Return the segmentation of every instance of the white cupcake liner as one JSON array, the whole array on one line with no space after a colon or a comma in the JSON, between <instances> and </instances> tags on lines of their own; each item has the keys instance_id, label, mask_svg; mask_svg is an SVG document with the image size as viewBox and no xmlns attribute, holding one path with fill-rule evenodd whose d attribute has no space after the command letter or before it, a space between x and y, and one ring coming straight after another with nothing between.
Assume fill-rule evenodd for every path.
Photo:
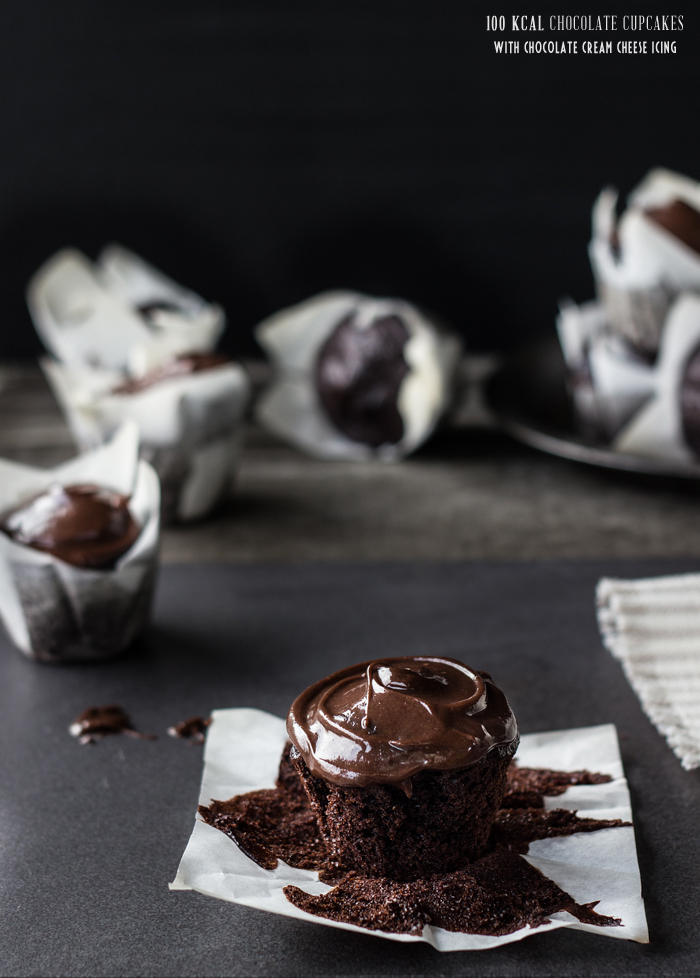
<instances>
[{"instance_id":1,"label":"white cupcake liner","mask_svg":"<svg viewBox=\"0 0 700 978\"><path fill-rule=\"evenodd\" d=\"M645 215L644 211L680 200L700 211L700 184L670 171L658 169L652 171L629 196L627 209L618 222L616 216L617 193L609 187L602 191L593 207L593 236L588 250L599 296L605 307L609 324L646 354L655 355L660 342L662 328L671 304L683 291L700 292L700 255ZM616 235L617 247L612 244Z\"/></svg>"},{"instance_id":2,"label":"white cupcake liner","mask_svg":"<svg viewBox=\"0 0 700 978\"><path fill-rule=\"evenodd\" d=\"M349 290L323 293L268 318L256 328L256 337L273 362L274 378L256 405L256 418L262 426L310 454L319 458L357 460L373 458L392 461L403 458L424 442L451 404L461 349L459 338L441 329L409 303L393 299L375 299ZM377 315L397 315L410 333L403 353L410 370L399 387L397 406L403 421L404 435L397 444L386 444L375 448L349 438L335 427L323 408L316 386L315 369L321 347L342 320L352 314L369 324Z\"/></svg>"},{"instance_id":3,"label":"white cupcake liner","mask_svg":"<svg viewBox=\"0 0 700 978\"><path fill-rule=\"evenodd\" d=\"M168 378L132 394L111 393L124 380L120 372L68 366L46 358L40 362L63 411L74 438L80 447L89 448L104 442L128 418L138 425L142 457L150 461L162 481L163 521L198 519L203 516L230 493L239 461L244 417L250 394L250 382L242 367L232 362L184 376Z\"/></svg>"},{"instance_id":4,"label":"white cupcake liner","mask_svg":"<svg viewBox=\"0 0 700 978\"><path fill-rule=\"evenodd\" d=\"M612 446L615 451L697 465L698 460L684 438L681 405L681 386L689 357L700 344L700 296L685 294L676 300L665 323L658 360L652 374L654 386L652 396L615 438Z\"/></svg>"},{"instance_id":5,"label":"white cupcake liner","mask_svg":"<svg viewBox=\"0 0 700 978\"><path fill-rule=\"evenodd\" d=\"M135 423L126 423L109 443L52 470L41 470L0 459L0 513L8 513L55 484L67 485L93 483L131 497L129 509L142 528L136 541L111 570L93 570L72 566L49 554L18 543L0 531L0 616L12 641L29 658L51 662L104 659L123 652L148 622L158 559L160 493L157 475L149 464L138 460L138 433Z\"/></svg>"},{"instance_id":6,"label":"white cupcake liner","mask_svg":"<svg viewBox=\"0 0 700 978\"><path fill-rule=\"evenodd\" d=\"M605 310L599 302L591 302L580 307L570 303L562 304L557 324L560 341L569 371L569 386L578 420L583 434L592 440L609 442L655 392L654 369L638 357L626 342L609 331Z\"/></svg>"},{"instance_id":7,"label":"white cupcake liner","mask_svg":"<svg viewBox=\"0 0 700 978\"><path fill-rule=\"evenodd\" d=\"M126 249L113 245L105 249L95 265L76 249L64 249L53 256L35 273L27 288L27 302L37 331L48 350L61 361L69 365L121 370L129 369L144 371L166 357L186 352L206 352L213 349L225 325L223 310L173 282ZM137 309L140 304L166 302L176 305L179 311L157 310L147 322Z\"/></svg>"}]
</instances>

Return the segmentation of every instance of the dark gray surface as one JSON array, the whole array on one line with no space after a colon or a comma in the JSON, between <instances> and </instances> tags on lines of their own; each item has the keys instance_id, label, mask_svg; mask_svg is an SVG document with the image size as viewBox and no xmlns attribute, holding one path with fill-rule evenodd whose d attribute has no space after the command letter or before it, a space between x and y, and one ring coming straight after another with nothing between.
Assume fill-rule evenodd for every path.
<instances>
[{"instance_id":1,"label":"dark gray surface","mask_svg":"<svg viewBox=\"0 0 700 978\"><path fill-rule=\"evenodd\" d=\"M311 565L192 565L166 567L161 577L153 634L126 658L103 666L47 667L26 661L4 641L0 650L0 721L2 732L0 967L3 975L295 975L469 975L492 976L606 975L700 975L700 938L697 909L700 892L700 776L684 771L642 713L618 666L599 643L593 612L593 585L602 573L630 576L694 569L689 561L603 563ZM283 715L295 694L320 675L376 654L415 654L429 651L452 654L492 673L507 692L524 732L616 721L631 791L651 940L647 947L588 934L557 930L495 951L439 954L427 946L407 946L278 917L190 893L167 892L193 824L201 770L201 749L164 736L168 724L217 707L252 706ZM88 705L122 703L140 729L160 735L156 743L112 737L89 749L67 736L68 723Z\"/></svg>"}]
</instances>

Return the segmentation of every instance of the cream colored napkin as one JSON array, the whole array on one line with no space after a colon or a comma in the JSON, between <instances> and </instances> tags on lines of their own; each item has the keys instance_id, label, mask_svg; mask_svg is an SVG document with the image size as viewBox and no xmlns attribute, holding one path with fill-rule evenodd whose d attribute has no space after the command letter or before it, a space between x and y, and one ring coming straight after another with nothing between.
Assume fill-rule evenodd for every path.
<instances>
[{"instance_id":1,"label":"cream colored napkin","mask_svg":"<svg viewBox=\"0 0 700 978\"><path fill-rule=\"evenodd\" d=\"M636 580L602 579L597 586L598 621L604 644L620 662L647 715L663 735L687 770L700 767L700 573Z\"/></svg>"}]
</instances>

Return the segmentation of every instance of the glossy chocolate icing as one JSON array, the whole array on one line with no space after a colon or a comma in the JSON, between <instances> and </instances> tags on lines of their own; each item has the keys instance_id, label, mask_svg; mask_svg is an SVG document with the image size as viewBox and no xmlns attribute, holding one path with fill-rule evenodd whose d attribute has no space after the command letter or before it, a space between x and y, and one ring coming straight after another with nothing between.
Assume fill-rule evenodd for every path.
<instances>
[{"instance_id":1,"label":"glossy chocolate icing","mask_svg":"<svg viewBox=\"0 0 700 978\"><path fill-rule=\"evenodd\" d=\"M316 384L321 404L334 425L351 440L377 447L383 444L395 444L403 438L404 426L397 404L399 386L410 369L402 354L409 335L406 325L395 315L377 317L368 327L360 327L351 315L342 320L320 349L316 367Z\"/></svg>"},{"instance_id":2,"label":"glossy chocolate icing","mask_svg":"<svg viewBox=\"0 0 700 978\"><path fill-rule=\"evenodd\" d=\"M160 365L139 378L126 381L113 389L112 394L135 394L165 380L181 377L215 368L230 362L230 357L224 354L212 353L189 353L180 356Z\"/></svg>"},{"instance_id":3,"label":"glossy chocolate icing","mask_svg":"<svg viewBox=\"0 0 700 978\"><path fill-rule=\"evenodd\" d=\"M288 735L313 775L342 786L393 784L403 786L414 775L425 769L444 770L463 768L475 763L495 748L512 744L518 738L517 724L503 693L494 685L489 674L475 672L457 660L443 657L422 656L379 659L348 667L312 685L295 700L287 718Z\"/></svg>"},{"instance_id":4,"label":"glossy chocolate icing","mask_svg":"<svg viewBox=\"0 0 700 978\"><path fill-rule=\"evenodd\" d=\"M54 485L46 492L20 507L4 519L1 529L16 542L48 553L76 567L100 569L110 568L135 542L141 529L128 510L128 497L94 485L78 485L68 486Z\"/></svg>"},{"instance_id":5,"label":"glossy chocolate icing","mask_svg":"<svg viewBox=\"0 0 700 978\"><path fill-rule=\"evenodd\" d=\"M670 203L661 207L650 209L645 212L650 219L673 235L694 251L700 254L700 212L682 200L675 200Z\"/></svg>"}]
</instances>

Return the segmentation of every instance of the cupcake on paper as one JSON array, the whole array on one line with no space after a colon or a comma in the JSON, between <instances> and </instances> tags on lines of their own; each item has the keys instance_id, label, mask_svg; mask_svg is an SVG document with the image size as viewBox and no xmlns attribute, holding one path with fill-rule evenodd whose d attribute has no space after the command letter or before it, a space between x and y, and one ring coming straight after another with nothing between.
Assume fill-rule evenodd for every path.
<instances>
[{"instance_id":1,"label":"cupcake on paper","mask_svg":"<svg viewBox=\"0 0 700 978\"><path fill-rule=\"evenodd\" d=\"M240 458L244 417L250 394L250 383L243 368L222 355L179 352L165 341L132 351L132 373L67 365L47 358L41 362L76 442L84 449L103 443L127 418L138 423L141 456L153 465L161 481L163 522L186 521L203 517L231 494Z\"/></svg>"},{"instance_id":2,"label":"cupcake on paper","mask_svg":"<svg viewBox=\"0 0 700 978\"><path fill-rule=\"evenodd\" d=\"M658 351L663 325L671 305L680 294L687 291L700 293L700 183L665 169L654 169L629 195L627 208L618 220L616 210L618 196L616 191L609 188L602 191L593 208L593 236L588 249L600 300L604 308L608 325L652 362Z\"/></svg>"},{"instance_id":3,"label":"cupcake on paper","mask_svg":"<svg viewBox=\"0 0 700 978\"><path fill-rule=\"evenodd\" d=\"M61 406L78 447L90 449L107 440L127 418L138 423L142 457L152 463L161 480L163 521L200 519L230 494L239 461L243 419L251 391L244 368L212 350L224 326L224 312L168 279L126 249L113 245L104 250L95 264L73 249L59 252L38 271L28 287L27 299L37 330L55 358L42 360L43 368Z\"/></svg>"},{"instance_id":4,"label":"cupcake on paper","mask_svg":"<svg viewBox=\"0 0 700 978\"><path fill-rule=\"evenodd\" d=\"M273 380L257 404L256 418L263 427L318 458L359 460L374 458L391 461L405 457L426 440L453 401L455 378L461 350L459 339L443 329L412 305L399 299L379 299L348 291L325 292L268 318L256 328L256 337L273 362Z\"/></svg>"},{"instance_id":5,"label":"cupcake on paper","mask_svg":"<svg viewBox=\"0 0 700 978\"><path fill-rule=\"evenodd\" d=\"M43 470L0 459L0 617L13 643L28 657L48 662L87 661L112 657L126 649L148 622L157 566L160 517L159 481L152 467L138 457L138 430L133 422L125 424L108 443L52 470Z\"/></svg>"},{"instance_id":6,"label":"cupcake on paper","mask_svg":"<svg viewBox=\"0 0 700 978\"><path fill-rule=\"evenodd\" d=\"M593 301L580 306L570 302L562 303L557 321L557 330L567 366L567 384L573 401L576 418L581 435L590 443L607 445L653 394L655 383L655 368L623 337L608 328L605 310L599 302Z\"/></svg>"},{"instance_id":7,"label":"cupcake on paper","mask_svg":"<svg viewBox=\"0 0 700 978\"><path fill-rule=\"evenodd\" d=\"M636 455L663 459L671 463L700 464L700 295L684 294L674 303L665 322L657 362L653 371L653 391L645 404L616 436L612 446L617 451Z\"/></svg>"}]
</instances>

